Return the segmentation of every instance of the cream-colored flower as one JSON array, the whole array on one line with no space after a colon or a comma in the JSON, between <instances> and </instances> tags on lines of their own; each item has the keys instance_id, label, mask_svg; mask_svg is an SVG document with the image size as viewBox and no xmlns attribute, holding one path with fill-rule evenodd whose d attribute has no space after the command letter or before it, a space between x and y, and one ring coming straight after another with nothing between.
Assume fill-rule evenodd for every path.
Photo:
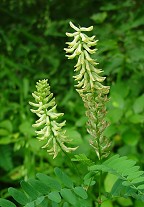
<instances>
[{"instance_id":1,"label":"cream-colored flower","mask_svg":"<svg viewBox=\"0 0 144 207\"><path fill-rule=\"evenodd\" d=\"M77 32L71 33L66 33L67 37L72 37L75 39L71 42L67 42L68 48L65 48L66 56L70 59L77 58L77 62L74 69L75 73L74 78L77 83L76 86L78 92L82 98L84 105L86 109L86 116L88 117L87 128L88 133L92 136L90 143L90 145L94 148L99 159L101 159L109 154L109 150L110 144L109 140L105 137L103 133L105 129L108 125L105 119L106 111L105 104L108 100L107 95L109 92L109 86L104 86L103 83L106 77L101 76L102 70L95 67L99 64L90 56L95 53L97 49L95 47L98 40L95 40L95 36L90 37L84 33L87 32L92 31L93 27L92 26L87 28L83 27L77 27L70 21L70 26Z\"/></svg>"},{"instance_id":2,"label":"cream-colored flower","mask_svg":"<svg viewBox=\"0 0 144 207\"><path fill-rule=\"evenodd\" d=\"M29 102L29 104L38 109L31 109L32 112L36 114L39 118L34 125L32 126L38 130L36 130L37 138L41 141L43 141L44 145L42 148L47 148L47 152L55 158L60 150L61 149L64 151L69 152L73 151L78 148L76 147L74 148L68 147L64 144L71 142L65 134L65 130L62 129L65 125L66 121L64 121L60 123L56 120L63 116L63 113L58 113L56 110L56 106L55 99L50 91L50 87L48 83L48 80L39 80L36 85L37 91L31 94L34 98L36 103L32 102Z\"/></svg>"},{"instance_id":3,"label":"cream-colored flower","mask_svg":"<svg viewBox=\"0 0 144 207\"><path fill-rule=\"evenodd\" d=\"M95 36L90 36L92 37L87 36L84 32L88 32L93 30L92 26L87 28L85 27L77 27L71 22L70 21L70 26L77 32L71 33L67 33L65 34L69 37L73 37L74 38L71 42L67 42L65 43L69 46L68 47L63 49L67 52L66 57L68 57L68 59L72 59L76 57L78 57L77 63L75 66L75 70L77 73L74 77L77 82L78 80L78 84L75 86L78 88L78 92L86 92L89 88L89 92L99 88L100 89L105 93L109 93L109 86L103 86L102 82L105 80L105 77L101 77L99 74L103 71L100 69L96 68L96 64L97 66L99 64L90 56L93 54L98 50L94 48L96 45L98 40L95 40Z\"/></svg>"}]
</instances>

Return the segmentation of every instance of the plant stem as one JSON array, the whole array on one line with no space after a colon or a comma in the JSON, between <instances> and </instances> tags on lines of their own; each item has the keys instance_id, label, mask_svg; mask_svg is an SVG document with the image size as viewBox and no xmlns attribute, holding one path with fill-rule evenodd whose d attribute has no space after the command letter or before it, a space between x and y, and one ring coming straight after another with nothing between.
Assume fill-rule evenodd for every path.
<instances>
[{"instance_id":1,"label":"plant stem","mask_svg":"<svg viewBox=\"0 0 144 207\"><path fill-rule=\"evenodd\" d=\"M35 177L35 155L32 153L31 153L30 149L26 148L25 149L25 153L24 164L24 168L26 172L25 173L25 180L26 180L31 177Z\"/></svg>"},{"instance_id":2,"label":"plant stem","mask_svg":"<svg viewBox=\"0 0 144 207\"><path fill-rule=\"evenodd\" d=\"M99 190L98 203L98 207L101 207L101 202L102 204L101 197L101 191L102 177L102 171L100 171L99 182Z\"/></svg>"},{"instance_id":3,"label":"plant stem","mask_svg":"<svg viewBox=\"0 0 144 207\"><path fill-rule=\"evenodd\" d=\"M62 149L58 141L57 142L58 144L61 149L70 161L70 162L72 166L75 170L77 174L80 179L81 180L82 180L78 167L73 163L68 153Z\"/></svg>"},{"instance_id":4,"label":"plant stem","mask_svg":"<svg viewBox=\"0 0 144 207\"><path fill-rule=\"evenodd\" d=\"M100 171L99 180L99 190L98 203L98 207L101 207L102 202L101 197L101 193L102 179L102 171ZM99 139L98 140L98 145L99 157L100 165L102 162L101 163L102 160L101 153L101 149Z\"/></svg>"}]
</instances>

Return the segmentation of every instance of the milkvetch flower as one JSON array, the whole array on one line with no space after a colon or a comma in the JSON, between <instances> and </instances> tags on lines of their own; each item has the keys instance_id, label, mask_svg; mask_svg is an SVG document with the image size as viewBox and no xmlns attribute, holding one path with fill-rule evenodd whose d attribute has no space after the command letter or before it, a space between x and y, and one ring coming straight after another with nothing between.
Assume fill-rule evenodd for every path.
<instances>
[{"instance_id":1,"label":"milkvetch flower","mask_svg":"<svg viewBox=\"0 0 144 207\"><path fill-rule=\"evenodd\" d=\"M31 109L31 111L37 115L38 119L34 125L33 123L33 127L37 129L36 130L37 137L41 142L42 140L44 144L42 148L47 148L47 152L55 158L60 150L61 149L66 152L70 152L75 150L78 147L73 148L71 147L67 147L65 144L69 143L70 141L66 135L66 131L62 128L65 126L66 121L58 122L58 119L63 116L63 113L58 113L56 110L56 106L55 99L50 91L50 86L47 79L43 79L45 80L39 80L36 85L37 91L36 91L32 94L33 98L34 96L35 102L30 102L28 103L36 109Z\"/></svg>"},{"instance_id":2,"label":"milkvetch flower","mask_svg":"<svg viewBox=\"0 0 144 207\"><path fill-rule=\"evenodd\" d=\"M69 60L77 57L77 62L75 66L76 75L74 76L75 80L79 83L76 86L79 93L88 91L90 92L96 89L97 90L98 89L102 91L106 94L109 92L109 86L104 86L102 83L105 79L106 78L99 75L103 72L101 69L96 68L96 64L97 66L99 64L90 56L93 54L98 50L94 48L96 45L98 40L95 40L95 36L90 37L84 33L82 32L88 32L93 30L93 26L87 27L89 28L83 27L77 27L71 22L70 21L70 26L77 32L71 33L67 33L65 34L69 37L73 37L74 38L71 42L67 42L65 43L69 46L68 47L63 49L67 52L66 58L67 56Z\"/></svg>"},{"instance_id":3,"label":"milkvetch flower","mask_svg":"<svg viewBox=\"0 0 144 207\"><path fill-rule=\"evenodd\" d=\"M99 63L96 62L92 57L92 56L97 50L95 47L98 41L94 36L89 37L86 33L93 30L93 26L87 27L89 28L83 27L77 27L70 21L70 26L76 31L73 33L66 33L67 36L74 39L70 42L65 43L69 46L63 49L66 51L66 56L69 59L77 58L77 62L74 68L75 73L74 78L77 83L76 86L77 90L83 101L86 109L86 116L88 117L87 126L87 132L93 137L90 141L90 145L94 148L99 159L108 156L109 152L110 144L109 140L104 135L104 131L108 124L105 119L106 111L105 103L108 101L107 95L109 92L109 86L104 86L102 82L106 79L100 74L104 71L96 67Z\"/></svg>"}]
</instances>

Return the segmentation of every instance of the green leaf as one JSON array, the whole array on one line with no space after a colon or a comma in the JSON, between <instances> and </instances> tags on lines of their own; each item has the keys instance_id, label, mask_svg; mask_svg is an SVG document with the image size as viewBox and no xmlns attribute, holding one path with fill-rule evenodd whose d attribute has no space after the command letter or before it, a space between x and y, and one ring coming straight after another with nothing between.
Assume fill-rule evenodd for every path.
<instances>
[{"instance_id":1,"label":"green leaf","mask_svg":"<svg viewBox=\"0 0 144 207\"><path fill-rule=\"evenodd\" d=\"M50 207L59 207L59 204L53 201L52 202L52 206Z\"/></svg>"},{"instance_id":2,"label":"green leaf","mask_svg":"<svg viewBox=\"0 0 144 207\"><path fill-rule=\"evenodd\" d=\"M100 44L102 53L103 52L104 52L117 49L117 44L116 40L112 39L108 39L110 40L103 40ZM108 69L112 70L111 69L110 67L118 67L121 63L123 59L123 55L122 57L116 57L115 55L115 57L111 63L107 64Z\"/></svg>"},{"instance_id":3,"label":"green leaf","mask_svg":"<svg viewBox=\"0 0 144 207\"><path fill-rule=\"evenodd\" d=\"M74 128L73 127L70 127L66 128L66 134L69 138L70 136L71 141L72 139L71 144L74 145L79 145L83 142L81 134Z\"/></svg>"},{"instance_id":4,"label":"green leaf","mask_svg":"<svg viewBox=\"0 0 144 207\"><path fill-rule=\"evenodd\" d=\"M133 28L139 27L140 25L144 25L144 19L143 15L138 18L139 19L134 20L131 26Z\"/></svg>"},{"instance_id":5,"label":"green leaf","mask_svg":"<svg viewBox=\"0 0 144 207\"><path fill-rule=\"evenodd\" d=\"M137 189L142 190L144 190L144 183L143 185L139 185L137 188Z\"/></svg>"},{"instance_id":6,"label":"green leaf","mask_svg":"<svg viewBox=\"0 0 144 207\"><path fill-rule=\"evenodd\" d=\"M69 203L75 206L76 206L76 198L72 191L69 189L64 188L63 190L62 188L60 192L62 197Z\"/></svg>"},{"instance_id":7,"label":"green leaf","mask_svg":"<svg viewBox=\"0 0 144 207\"><path fill-rule=\"evenodd\" d=\"M0 206L3 207L16 207L16 205L10 201L2 198L0 198Z\"/></svg>"},{"instance_id":8,"label":"green leaf","mask_svg":"<svg viewBox=\"0 0 144 207\"><path fill-rule=\"evenodd\" d=\"M140 114L134 114L129 117L129 121L134 124L143 123L144 123L144 116Z\"/></svg>"},{"instance_id":9,"label":"green leaf","mask_svg":"<svg viewBox=\"0 0 144 207\"><path fill-rule=\"evenodd\" d=\"M92 186L97 182L93 180L94 178L95 173L94 172L91 172L87 173L84 177L84 185L88 186Z\"/></svg>"},{"instance_id":10,"label":"green leaf","mask_svg":"<svg viewBox=\"0 0 144 207\"><path fill-rule=\"evenodd\" d=\"M141 113L144 109L144 95L143 95L139 97L135 100L135 101L133 105L133 109L136 114Z\"/></svg>"},{"instance_id":11,"label":"green leaf","mask_svg":"<svg viewBox=\"0 0 144 207\"><path fill-rule=\"evenodd\" d=\"M35 207L35 205L34 201L31 202L26 204L25 207Z\"/></svg>"},{"instance_id":12,"label":"green leaf","mask_svg":"<svg viewBox=\"0 0 144 207\"><path fill-rule=\"evenodd\" d=\"M10 147L10 145L0 145L0 168L1 166L4 170L9 171L13 168L12 157L12 151Z\"/></svg>"},{"instance_id":13,"label":"green leaf","mask_svg":"<svg viewBox=\"0 0 144 207\"><path fill-rule=\"evenodd\" d=\"M81 162L87 165L90 165L95 164L88 158L87 157L85 154L77 154L79 155L74 155L75 158L72 158L72 161Z\"/></svg>"},{"instance_id":14,"label":"green leaf","mask_svg":"<svg viewBox=\"0 0 144 207\"><path fill-rule=\"evenodd\" d=\"M104 134L106 137L110 137L117 133L117 127L114 125L116 124L112 124L109 126L104 130Z\"/></svg>"},{"instance_id":15,"label":"green leaf","mask_svg":"<svg viewBox=\"0 0 144 207\"><path fill-rule=\"evenodd\" d=\"M39 195L39 194L35 188L31 186L28 182L22 181L21 180L21 184L20 182L22 188L32 200L35 200Z\"/></svg>"},{"instance_id":16,"label":"green leaf","mask_svg":"<svg viewBox=\"0 0 144 207\"><path fill-rule=\"evenodd\" d=\"M8 136L9 135L9 131L6 129L0 129L0 136Z\"/></svg>"},{"instance_id":17,"label":"green leaf","mask_svg":"<svg viewBox=\"0 0 144 207\"><path fill-rule=\"evenodd\" d=\"M132 206L133 204L130 198L118 198L118 203L123 206Z\"/></svg>"},{"instance_id":18,"label":"green leaf","mask_svg":"<svg viewBox=\"0 0 144 207\"><path fill-rule=\"evenodd\" d=\"M144 171L139 171L134 173L134 170L133 173L128 175L127 179L128 178L130 180L132 180L139 177L140 176L144 174Z\"/></svg>"},{"instance_id":19,"label":"green leaf","mask_svg":"<svg viewBox=\"0 0 144 207\"><path fill-rule=\"evenodd\" d=\"M40 150L43 145L43 143L42 142L38 142L38 140L34 138L31 137L28 141L28 143L30 147L31 150L35 153L39 153Z\"/></svg>"},{"instance_id":20,"label":"green leaf","mask_svg":"<svg viewBox=\"0 0 144 207\"><path fill-rule=\"evenodd\" d=\"M0 145L7 145L16 141L14 139L13 140L11 136L7 136L3 138L0 138Z\"/></svg>"},{"instance_id":21,"label":"green leaf","mask_svg":"<svg viewBox=\"0 0 144 207\"><path fill-rule=\"evenodd\" d=\"M86 180L84 180L84 185L88 186L92 186L95 185L96 181L95 181L90 178Z\"/></svg>"},{"instance_id":22,"label":"green leaf","mask_svg":"<svg viewBox=\"0 0 144 207\"><path fill-rule=\"evenodd\" d=\"M107 114L108 120L109 118L112 123L116 123L122 118L123 114L123 110L119 108L113 108L115 109L111 109L110 112L109 110Z\"/></svg>"},{"instance_id":23,"label":"green leaf","mask_svg":"<svg viewBox=\"0 0 144 207\"><path fill-rule=\"evenodd\" d=\"M84 187L75 187L73 190L77 195L84 199L87 199L88 197L87 192L82 188Z\"/></svg>"},{"instance_id":24,"label":"green leaf","mask_svg":"<svg viewBox=\"0 0 144 207\"><path fill-rule=\"evenodd\" d=\"M8 190L9 194L19 203L22 205L26 205L29 201L29 200L25 194L19 190L16 189L12 187L11 186Z\"/></svg>"},{"instance_id":25,"label":"green leaf","mask_svg":"<svg viewBox=\"0 0 144 207\"><path fill-rule=\"evenodd\" d=\"M49 199L57 203L60 203L61 202L61 198L60 194L56 191L49 193L48 196Z\"/></svg>"},{"instance_id":26,"label":"green leaf","mask_svg":"<svg viewBox=\"0 0 144 207\"><path fill-rule=\"evenodd\" d=\"M89 172L84 176L84 180L90 179L95 176L95 173L93 172Z\"/></svg>"},{"instance_id":27,"label":"green leaf","mask_svg":"<svg viewBox=\"0 0 144 207\"><path fill-rule=\"evenodd\" d=\"M110 92L112 97L112 103L115 99L119 104L117 105L123 106L124 99L128 94L129 90L129 86L126 81L119 81L121 82L117 82L112 85L111 88ZM122 59L122 63L123 65L123 61Z\"/></svg>"},{"instance_id":28,"label":"green leaf","mask_svg":"<svg viewBox=\"0 0 144 207\"><path fill-rule=\"evenodd\" d=\"M34 179L29 179L28 181L40 194L47 195L50 190L50 187L42 182L38 180Z\"/></svg>"},{"instance_id":29,"label":"green leaf","mask_svg":"<svg viewBox=\"0 0 144 207\"><path fill-rule=\"evenodd\" d=\"M123 184L121 185L127 186L131 186L132 185L130 181L125 181L121 183Z\"/></svg>"},{"instance_id":30,"label":"green leaf","mask_svg":"<svg viewBox=\"0 0 144 207\"><path fill-rule=\"evenodd\" d=\"M85 126L87 119L87 117L85 116L84 116L80 117L80 118L76 120L75 125L75 126L80 127L81 127ZM81 136L80 137L81 139Z\"/></svg>"},{"instance_id":31,"label":"green leaf","mask_svg":"<svg viewBox=\"0 0 144 207\"><path fill-rule=\"evenodd\" d=\"M103 203L101 205L101 207L114 207L112 203L112 201L108 200L107 200L103 201Z\"/></svg>"},{"instance_id":32,"label":"green leaf","mask_svg":"<svg viewBox=\"0 0 144 207\"><path fill-rule=\"evenodd\" d=\"M110 194L115 197L116 196L120 196L121 192L122 187L123 189L122 180L121 179L117 179L112 188Z\"/></svg>"},{"instance_id":33,"label":"green leaf","mask_svg":"<svg viewBox=\"0 0 144 207\"><path fill-rule=\"evenodd\" d=\"M13 128L12 123L10 120L5 120L1 122L0 123L0 128L3 128L9 131L10 132L12 132Z\"/></svg>"},{"instance_id":34,"label":"green leaf","mask_svg":"<svg viewBox=\"0 0 144 207\"><path fill-rule=\"evenodd\" d=\"M53 178L44 174L40 173L39 173L36 175L38 179L48 186L49 186L49 188L56 190L60 190L61 189L61 185L57 182L59 181L57 181Z\"/></svg>"},{"instance_id":35,"label":"green leaf","mask_svg":"<svg viewBox=\"0 0 144 207\"><path fill-rule=\"evenodd\" d=\"M66 202L64 202L63 207L69 207L69 204Z\"/></svg>"},{"instance_id":36,"label":"green leaf","mask_svg":"<svg viewBox=\"0 0 144 207\"><path fill-rule=\"evenodd\" d=\"M91 17L91 18L94 22L99 23L103 23L107 17L107 12L99 12L101 13L93 14Z\"/></svg>"},{"instance_id":37,"label":"green leaf","mask_svg":"<svg viewBox=\"0 0 144 207\"><path fill-rule=\"evenodd\" d=\"M138 166L132 166L134 167L130 166L129 168L129 164L126 169L126 166L125 169L123 169L122 175L124 176L129 175L127 177L128 179L132 179L135 178L135 173L136 175L139 171L138 171L140 167ZM128 164L130 163L126 163ZM133 163L133 162L132 161L132 163ZM142 171L140 171L140 172L141 172Z\"/></svg>"},{"instance_id":38,"label":"green leaf","mask_svg":"<svg viewBox=\"0 0 144 207\"><path fill-rule=\"evenodd\" d=\"M112 94L111 101L113 107L123 109L124 107L124 100L122 96L118 93L118 90L117 93Z\"/></svg>"},{"instance_id":39,"label":"green leaf","mask_svg":"<svg viewBox=\"0 0 144 207\"><path fill-rule=\"evenodd\" d=\"M33 128L31 123L30 122L29 123L27 119L26 121L22 122L20 126L19 127L20 132L26 136L26 135L31 136L35 135L35 130Z\"/></svg>"},{"instance_id":40,"label":"green leaf","mask_svg":"<svg viewBox=\"0 0 144 207\"><path fill-rule=\"evenodd\" d=\"M143 207L143 202L138 200L135 200L134 207Z\"/></svg>"},{"instance_id":41,"label":"green leaf","mask_svg":"<svg viewBox=\"0 0 144 207\"><path fill-rule=\"evenodd\" d=\"M131 146L133 146L137 145L138 142L140 138L140 135L138 131L131 129L126 130L122 135L122 138L125 143Z\"/></svg>"},{"instance_id":42,"label":"green leaf","mask_svg":"<svg viewBox=\"0 0 144 207\"><path fill-rule=\"evenodd\" d=\"M49 205L49 201L47 197L44 197L42 201L42 197L41 199L41 203L39 199L38 203L40 204L34 203L39 206L37 206L37 207L41 206L39 207L48 207Z\"/></svg>"},{"instance_id":43,"label":"green leaf","mask_svg":"<svg viewBox=\"0 0 144 207\"><path fill-rule=\"evenodd\" d=\"M35 202L36 205L39 205L44 201L45 197L43 196L41 196L37 198Z\"/></svg>"},{"instance_id":44,"label":"green leaf","mask_svg":"<svg viewBox=\"0 0 144 207\"><path fill-rule=\"evenodd\" d=\"M117 179L117 176L116 176L112 174L107 174L106 179L105 177L104 184L105 190L106 192L110 192L113 186Z\"/></svg>"},{"instance_id":45,"label":"green leaf","mask_svg":"<svg viewBox=\"0 0 144 207\"><path fill-rule=\"evenodd\" d=\"M57 178L58 176L60 180L66 187L70 188L73 188L73 183L71 179L69 178L71 177L69 177L63 172L58 168L56 168L54 169L56 176L57 174Z\"/></svg>"},{"instance_id":46,"label":"green leaf","mask_svg":"<svg viewBox=\"0 0 144 207\"><path fill-rule=\"evenodd\" d=\"M134 184L142 182L144 182L144 177L138 177L134 179L133 179L131 183Z\"/></svg>"}]
</instances>

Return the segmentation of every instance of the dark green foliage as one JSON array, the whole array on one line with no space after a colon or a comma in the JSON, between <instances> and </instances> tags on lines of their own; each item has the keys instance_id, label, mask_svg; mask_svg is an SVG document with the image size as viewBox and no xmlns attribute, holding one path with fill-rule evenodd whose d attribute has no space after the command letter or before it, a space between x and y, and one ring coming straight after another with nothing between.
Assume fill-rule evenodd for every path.
<instances>
[{"instance_id":1,"label":"dark green foliage","mask_svg":"<svg viewBox=\"0 0 144 207\"><path fill-rule=\"evenodd\" d=\"M12 155L12 151L9 145L0 145L0 167L2 167L5 171L9 171L13 168Z\"/></svg>"},{"instance_id":2,"label":"dark green foliage","mask_svg":"<svg viewBox=\"0 0 144 207\"><path fill-rule=\"evenodd\" d=\"M61 179L60 180L62 184L62 186L61 186L57 180L57 178L52 178L42 173L37 175L37 179L28 180L27 182L23 181L21 182L21 186L22 190L18 190L14 188L9 188L9 193L21 206L30 207L30 206L35 207L40 205L43 207L45 207L45 205L53 206L57 206L58 203L61 206L65 206L66 204L64 201L68 202L70 206L74 206L83 207L89 206L89 205L86 200L87 200L88 196L86 191L85 191L83 187L79 186L74 187L74 185L72 181L71 182L71 178L58 168L55 168L55 172L56 176ZM15 205L9 201L5 200L6 199L1 199L0 201L0 205L4 205L1 207L7 207L8 204L10 204L10 207L15 207ZM61 187L63 186L67 186L67 188L63 187Z\"/></svg>"}]
</instances>

